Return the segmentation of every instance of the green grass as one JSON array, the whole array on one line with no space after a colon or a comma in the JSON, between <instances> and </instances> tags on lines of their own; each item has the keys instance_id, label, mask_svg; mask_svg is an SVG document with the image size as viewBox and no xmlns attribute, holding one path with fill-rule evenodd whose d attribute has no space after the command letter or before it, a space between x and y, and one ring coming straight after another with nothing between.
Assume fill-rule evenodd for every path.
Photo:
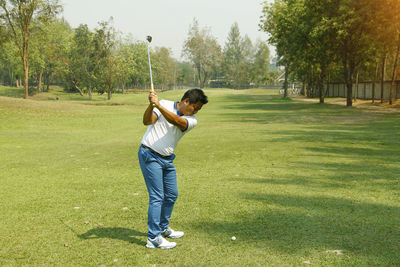
<instances>
[{"instance_id":1,"label":"green grass","mask_svg":"<svg viewBox=\"0 0 400 267\"><path fill-rule=\"evenodd\" d=\"M92 102L78 95L69 95L59 91L43 94L27 100L20 99L10 89L0 88L0 94L13 96L0 98L0 266L308 266L303 261L309 261L314 266L400 266L400 115L375 112L333 105L323 105L283 99L273 90L206 90L210 101L198 115L199 125L182 139L177 149L175 162L178 172L179 197L172 218L172 227L185 232L185 236L172 251L145 249L148 194L137 161L137 150L145 130L141 121L147 98L147 94L114 95L112 101L96 94ZM184 91L170 91L159 94L162 98L178 100ZM327 250L341 250L344 254L338 255ZM236 235L237 241L229 240Z\"/></svg>"}]
</instances>

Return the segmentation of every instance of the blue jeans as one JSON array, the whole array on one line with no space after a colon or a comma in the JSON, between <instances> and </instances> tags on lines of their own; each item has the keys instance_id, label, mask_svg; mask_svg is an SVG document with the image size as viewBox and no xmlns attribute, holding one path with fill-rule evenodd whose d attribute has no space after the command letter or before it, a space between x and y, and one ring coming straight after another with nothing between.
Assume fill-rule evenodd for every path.
<instances>
[{"instance_id":1,"label":"blue jeans","mask_svg":"<svg viewBox=\"0 0 400 267\"><path fill-rule=\"evenodd\" d=\"M154 238L160 235L161 231L168 228L169 222L174 205L175 202L178 196L177 179L175 167L173 163L175 156L174 154L166 158L161 157L140 146L138 153L139 162L146 184L149 195L148 222L148 238Z\"/></svg>"}]
</instances>

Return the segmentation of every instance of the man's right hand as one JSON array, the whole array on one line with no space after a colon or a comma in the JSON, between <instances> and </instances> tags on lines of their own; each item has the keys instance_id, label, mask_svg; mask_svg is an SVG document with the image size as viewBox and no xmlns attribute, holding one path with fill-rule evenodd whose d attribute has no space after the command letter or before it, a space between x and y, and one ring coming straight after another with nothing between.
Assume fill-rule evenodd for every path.
<instances>
[{"instance_id":1,"label":"man's right hand","mask_svg":"<svg viewBox=\"0 0 400 267\"><path fill-rule=\"evenodd\" d=\"M149 94L149 100L150 104L152 104L154 106L158 107L159 105L159 101L157 93L154 91L150 91Z\"/></svg>"}]
</instances>

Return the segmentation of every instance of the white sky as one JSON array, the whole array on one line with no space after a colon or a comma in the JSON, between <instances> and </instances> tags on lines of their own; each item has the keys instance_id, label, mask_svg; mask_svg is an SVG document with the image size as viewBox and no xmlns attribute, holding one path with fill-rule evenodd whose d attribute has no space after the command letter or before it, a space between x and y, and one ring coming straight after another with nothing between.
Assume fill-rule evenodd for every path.
<instances>
[{"instance_id":1,"label":"white sky","mask_svg":"<svg viewBox=\"0 0 400 267\"><path fill-rule=\"evenodd\" d=\"M197 18L201 28L206 26L211 28L212 35L216 37L222 48L227 40L227 36L233 23L237 21L242 36L247 34L254 43L258 39L265 41L267 37L266 33L259 31L258 25L260 21L263 0L61 0L64 7L64 17L70 24L74 28L81 24L87 24L92 31L100 21L106 21L112 16L114 20L114 27L119 31L125 34L131 34L135 40L144 40L148 34L153 37L152 46L163 46L172 49L173 55L176 59L181 59L181 52L184 41L187 37L189 28L193 21L193 18Z\"/></svg>"}]
</instances>

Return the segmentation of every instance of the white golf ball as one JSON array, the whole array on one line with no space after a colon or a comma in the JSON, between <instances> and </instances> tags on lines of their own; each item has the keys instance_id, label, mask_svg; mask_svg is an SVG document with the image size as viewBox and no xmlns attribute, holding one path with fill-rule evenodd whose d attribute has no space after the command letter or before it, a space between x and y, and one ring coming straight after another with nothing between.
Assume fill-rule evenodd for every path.
<instances>
[{"instance_id":1,"label":"white golf ball","mask_svg":"<svg viewBox=\"0 0 400 267\"><path fill-rule=\"evenodd\" d=\"M231 240L234 241L236 240L236 237L234 236L232 236Z\"/></svg>"}]
</instances>

